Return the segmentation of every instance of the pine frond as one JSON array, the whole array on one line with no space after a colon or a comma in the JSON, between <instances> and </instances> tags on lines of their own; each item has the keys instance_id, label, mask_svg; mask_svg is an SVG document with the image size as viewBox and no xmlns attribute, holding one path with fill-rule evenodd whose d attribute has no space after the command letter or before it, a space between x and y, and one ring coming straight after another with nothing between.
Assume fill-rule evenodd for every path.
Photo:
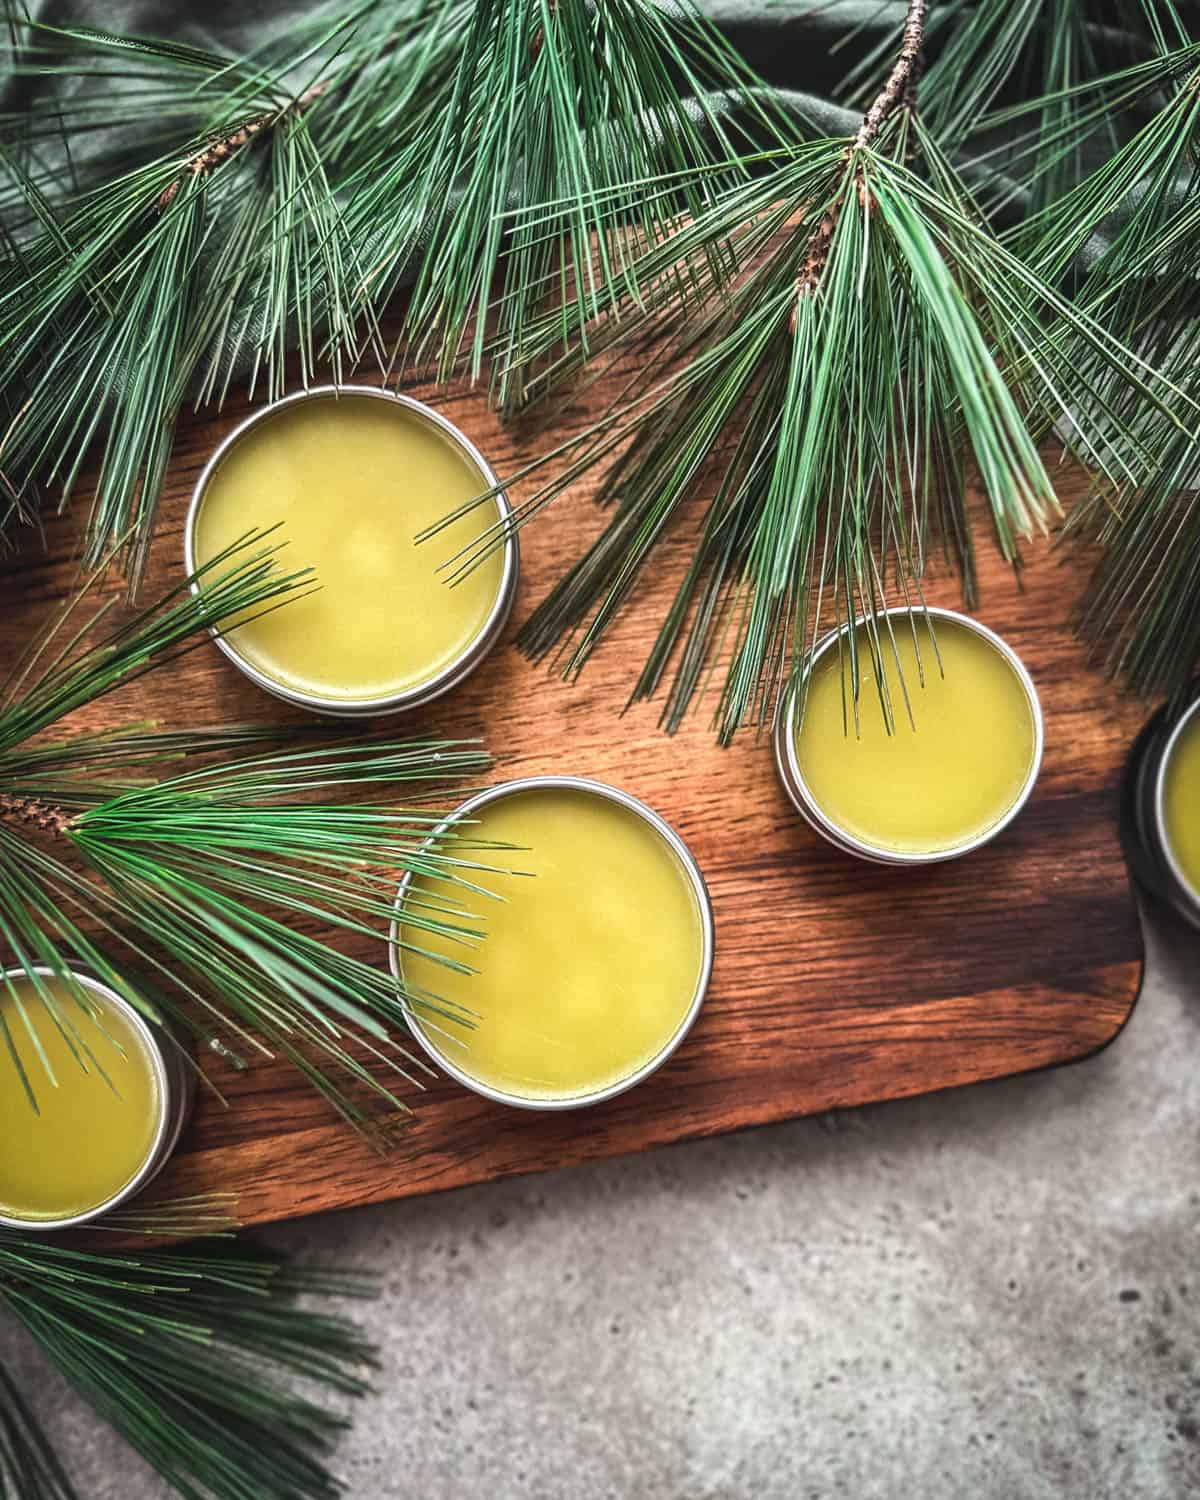
<instances>
[{"instance_id":1,"label":"pine frond","mask_svg":"<svg viewBox=\"0 0 1200 1500\"><path fill-rule=\"evenodd\" d=\"M317 727L291 748L229 759L222 752L280 739L279 730L257 725L156 733L143 727L52 738L62 717L189 649L198 633L279 605L307 586L307 574L282 575L272 550L251 539L92 643L80 634L71 610L58 622L66 647L43 643L18 667L0 706L0 940L41 991L33 969L85 967L157 1022L167 1017L235 1062L274 1051L292 1060L349 1120L363 1126L372 1119L359 1094L394 1112L410 1113L390 1082L397 1077L418 1085L424 1064L397 1041L413 1005L463 1026L472 1018L423 994L414 998L383 968L343 954L305 928L384 940L402 872L439 870L453 881L460 855L474 850L429 802L456 779L477 776L489 762L475 746L451 742L329 744L329 731ZM480 934L448 906L405 913L405 930L450 933L468 950ZM407 787L413 804L348 801L346 791ZM6 1048L31 1099L37 1092L6 1032Z\"/></svg>"},{"instance_id":2,"label":"pine frond","mask_svg":"<svg viewBox=\"0 0 1200 1500\"><path fill-rule=\"evenodd\" d=\"M1185 20L1172 0L1115 0L1100 8L1089 0L953 0L932 8L925 47L928 60L921 82L921 113L925 127L964 167L980 158L1021 189L1024 209L1034 211L1061 195L1084 174L1089 140L1111 153L1120 145L1118 121L1122 105L1113 75L1187 39ZM842 95L864 107L882 82L900 38L899 22L843 81ZM1013 123L1005 108L1015 93L1020 99L1021 130L994 147L987 144L999 123Z\"/></svg>"},{"instance_id":3,"label":"pine frond","mask_svg":"<svg viewBox=\"0 0 1200 1500\"><path fill-rule=\"evenodd\" d=\"M1082 375L1072 408L1100 437L1092 460L1100 471L1095 493L1070 518L1073 530L1105 551L1081 615L1082 628L1103 648L1108 665L1140 693L1183 691L1200 659L1200 457L1200 288L1195 271L1200 245L1197 150L1200 140L1200 47L1190 45L1163 56L1157 83L1158 108L1108 161L1013 235L1015 245L1048 278L1070 282L1078 304L1110 327L1119 328L1141 359L1161 373L1164 404L1147 404L1078 338L1067 338L1070 355Z\"/></svg>"},{"instance_id":4,"label":"pine frond","mask_svg":"<svg viewBox=\"0 0 1200 1500\"><path fill-rule=\"evenodd\" d=\"M86 456L95 444L101 463L88 530L88 561L95 563L121 541L133 576L140 573L179 410L198 382L200 399L224 395L234 374L248 372L252 388L262 366L269 394L278 394L287 349L297 346L305 379L323 356L336 376L373 331L373 313L359 304L363 272L343 222L339 188L312 142L311 121L345 68L362 59L342 57L345 10L314 37L303 27L291 54L271 67L146 39L33 27L35 53L20 68L78 78L97 66L103 79L121 81L136 150L88 163L88 181L74 188L54 139L77 124L86 139L91 117L61 116L56 95L30 119L0 121L0 166L4 167L3 210L13 254L0 262L0 404L6 428L1 452L8 487L24 504L40 484L69 500ZM40 149L19 151L10 143L31 135ZM159 110L164 93L188 104ZM108 175L127 153L135 159Z\"/></svg>"},{"instance_id":5,"label":"pine frond","mask_svg":"<svg viewBox=\"0 0 1200 1500\"><path fill-rule=\"evenodd\" d=\"M528 315L570 300L589 305L623 278L628 239L655 238L678 210L699 202L685 183L672 206L636 186L651 173L737 158L747 121L769 133L776 113L717 30L687 0L664 10L647 0L410 0L387 8L345 1L320 7L259 57L238 58L146 38L22 24L10 63L19 77L62 83L27 111L0 117L0 319L0 495L10 526L35 513L43 490L68 500L93 445L101 464L88 535L93 563L121 539L135 581L142 566L177 416L186 399L223 400L235 378L278 395L289 350L297 349L303 382L324 362L336 380L364 354L384 358L376 310L402 279L416 278L407 327L417 358L435 351L445 371L465 352L478 374L487 302L506 241L500 335L515 335ZM550 198L564 202L552 235L512 234L505 213ZM596 198L618 195L628 222L593 258ZM125 128L111 141L113 99L120 99ZM71 89L72 80L95 76L96 89Z\"/></svg>"},{"instance_id":6,"label":"pine frond","mask_svg":"<svg viewBox=\"0 0 1200 1500\"><path fill-rule=\"evenodd\" d=\"M10 1375L0 1365L0 1497L4 1500L79 1500L78 1492L72 1486L37 1418Z\"/></svg>"},{"instance_id":7,"label":"pine frond","mask_svg":"<svg viewBox=\"0 0 1200 1500\"><path fill-rule=\"evenodd\" d=\"M126 183L123 204L102 193L62 227L61 246L50 232L28 251L28 262L0 293L0 386L8 400L5 469L19 493L28 489L39 475L69 498L82 461L94 439L101 444L101 467L89 530L89 563L98 562L120 536L135 534L130 564L140 567L183 395L186 345L195 337L192 286L206 229L205 190L192 179L149 226L145 217L176 180L173 162Z\"/></svg>"},{"instance_id":8,"label":"pine frond","mask_svg":"<svg viewBox=\"0 0 1200 1500\"><path fill-rule=\"evenodd\" d=\"M242 1246L138 1254L70 1249L36 1236L0 1228L0 1302L17 1318L81 1395L187 1500L332 1500L343 1490L326 1465L334 1442L349 1422L322 1402L295 1389L297 1378L343 1397L360 1397L368 1388L365 1376L375 1362L374 1347L348 1319L304 1305L310 1297L369 1296L371 1284L337 1271L292 1266L265 1250ZM7 1495L5 1461L14 1477L16 1500L74 1500L75 1494L8 1378L0 1370L0 1491Z\"/></svg>"},{"instance_id":9,"label":"pine frond","mask_svg":"<svg viewBox=\"0 0 1200 1500\"><path fill-rule=\"evenodd\" d=\"M1058 505L1035 443L1042 412L1053 409L1069 427L1076 447L1102 462L1112 433L1088 430L1078 411L1102 378L1124 380L1151 409L1162 410L1162 395L1151 372L994 237L948 160L904 104L903 82L853 139L812 142L771 159L767 175L717 194L709 208L638 260L631 273L635 289L592 328L592 348L665 348L622 406L543 461L567 462L515 515L523 525L588 467L623 449L602 490L614 516L596 543L535 610L519 640L536 657L564 643L565 671L580 670L630 596L653 548L703 482L710 489L693 561L634 689L634 698L653 694L677 660L663 721L673 729L726 646L733 645L716 716L720 736L767 720L775 694L822 629L881 608L888 592L915 603L929 550L940 544L963 563L970 596L970 538L964 506L964 464L969 457L980 471L1002 553L1015 563L1020 539L1047 528ZM532 327L523 353L551 389L583 365L585 350L573 327L563 348L548 321ZM723 244L739 269L730 289L713 273L706 253ZM495 528L454 562L461 572L503 540ZM1091 373L1081 376L1074 359L1081 345L1092 355ZM861 688L857 662L851 662L854 698Z\"/></svg>"},{"instance_id":10,"label":"pine frond","mask_svg":"<svg viewBox=\"0 0 1200 1500\"><path fill-rule=\"evenodd\" d=\"M643 183L659 174L732 158L721 178L744 176L735 159L746 140L721 91L741 99L751 122L769 134L780 117L749 92L753 77L690 0L664 7L640 0L477 0L471 10L452 99L442 113L372 173L347 210L355 240L372 245L372 281L381 299L394 286L413 246L422 245L404 328L415 360L433 355L444 377L465 357L472 377L480 375L488 332L487 309L495 291L495 338L503 348L497 394L501 404L520 404L519 371L513 347L530 316L567 303L585 318L625 283L630 246L660 239L679 210L696 208L703 196L682 181L675 203L644 191ZM554 204L536 230L510 218L520 207ZM622 228L600 235L599 201Z\"/></svg>"}]
</instances>

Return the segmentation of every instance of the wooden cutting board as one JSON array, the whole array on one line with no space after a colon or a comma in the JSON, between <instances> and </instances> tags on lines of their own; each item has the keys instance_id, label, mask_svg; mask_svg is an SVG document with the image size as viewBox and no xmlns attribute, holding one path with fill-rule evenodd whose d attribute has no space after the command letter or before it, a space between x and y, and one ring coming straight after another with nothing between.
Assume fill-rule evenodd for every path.
<instances>
[{"instance_id":1,"label":"wooden cutting board","mask_svg":"<svg viewBox=\"0 0 1200 1500\"><path fill-rule=\"evenodd\" d=\"M930 1091L1085 1058L1114 1039L1129 1016L1142 980L1142 939L1117 835L1118 770L1145 712L1087 665L1068 623L1087 576L1087 560L1034 547L1019 587L983 532L980 538L981 616L1023 655L1042 695L1046 722L1045 766L1029 807L998 841L960 861L902 872L857 861L824 844L797 815L778 784L769 743L749 735L726 751L715 746L703 704L674 739L656 729L656 704L619 715L686 556L686 534L670 539L652 565L635 604L578 683L570 686L520 657L508 643L515 627L602 522L586 480L524 534L521 589L506 641L460 689L423 712L379 726L389 733L482 737L497 759L497 780L550 771L610 780L655 806L681 833L701 863L716 910L717 952L711 991L692 1034L661 1073L629 1093L591 1110L546 1114L507 1110L440 1081L418 1103L418 1119L387 1158L361 1142L285 1064L263 1064L243 1076L205 1060L230 1103L203 1096L179 1153L153 1192L156 1199L212 1189L234 1191L245 1222L269 1221L582 1162L829 1109ZM304 716L260 692L207 643L176 666L143 679L79 721L98 724L153 716L172 728L243 719L290 721ZM0 665L73 584L77 527L68 519L50 524L46 541L5 564ZM208 454L249 408L185 424L176 449L147 585L149 591L182 574L182 524L188 494ZM502 475L551 443L516 443L472 393L416 391L465 429ZM931 602L958 604L958 583L950 576L930 582ZM383 940L354 944L356 955L385 964Z\"/></svg>"}]
</instances>

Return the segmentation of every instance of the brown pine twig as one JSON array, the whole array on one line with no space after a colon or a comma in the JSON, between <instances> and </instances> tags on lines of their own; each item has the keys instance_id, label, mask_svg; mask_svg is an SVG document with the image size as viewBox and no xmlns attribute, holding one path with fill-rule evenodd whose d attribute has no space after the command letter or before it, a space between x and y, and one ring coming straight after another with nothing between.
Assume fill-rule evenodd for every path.
<instances>
[{"instance_id":1,"label":"brown pine twig","mask_svg":"<svg viewBox=\"0 0 1200 1500\"><path fill-rule=\"evenodd\" d=\"M849 152L868 146L878 135L886 121L902 106L911 110L916 108L916 91L924 67L923 43L928 0L909 0L899 54L886 82L860 123ZM829 255L842 203L839 197L811 235L804 266L797 280L797 300L816 291ZM865 185L860 181L858 185L860 200L869 209ZM797 313L793 304L790 323L791 331L795 333Z\"/></svg>"},{"instance_id":2,"label":"brown pine twig","mask_svg":"<svg viewBox=\"0 0 1200 1500\"><path fill-rule=\"evenodd\" d=\"M188 176L201 177L207 176L237 151L265 130L274 126L289 114L301 115L330 87L327 80L314 85L290 104L280 109L266 112L248 121L229 134L216 140L189 159L181 173L161 193L158 200L159 211L165 210L170 205Z\"/></svg>"},{"instance_id":3,"label":"brown pine twig","mask_svg":"<svg viewBox=\"0 0 1200 1500\"><path fill-rule=\"evenodd\" d=\"M855 149L866 146L877 136L884 123L905 100L910 84L915 88L922 65L922 50L926 16L927 0L909 0L899 55L890 75L863 119L854 140Z\"/></svg>"},{"instance_id":4,"label":"brown pine twig","mask_svg":"<svg viewBox=\"0 0 1200 1500\"><path fill-rule=\"evenodd\" d=\"M0 820L11 822L63 836L69 832L74 822L74 818L56 805L39 798L0 793Z\"/></svg>"}]
</instances>

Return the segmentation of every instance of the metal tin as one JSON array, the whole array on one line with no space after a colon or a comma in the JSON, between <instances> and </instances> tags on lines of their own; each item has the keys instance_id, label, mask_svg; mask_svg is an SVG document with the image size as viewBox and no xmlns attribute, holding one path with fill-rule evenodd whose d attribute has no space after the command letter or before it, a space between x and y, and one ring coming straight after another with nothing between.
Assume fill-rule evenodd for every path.
<instances>
[{"instance_id":1,"label":"metal tin","mask_svg":"<svg viewBox=\"0 0 1200 1500\"><path fill-rule=\"evenodd\" d=\"M75 979L120 1013L140 1037L155 1076L159 1115L150 1149L140 1169L121 1190L103 1202L79 1215L55 1220L33 1220L0 1215L0 1225L32 1232L53 1232L83 1225L107 1214L137 1195L158 1175L174 1151L191 1114L196 1092L196 1079L179 1046L169 1036L151 1026L135 1007L106 985L83 972L71 970ZM23 967L0 971L0 978L22 977L27 973ZM32 966L32 973L55 978L55 971L45 966Z\"/></svg>"},{"instance_id":2,"label":"metal tin","mask_svg":"<svg viewBox=\"0 0 1200 1500\"><path fill-rule=\"evenodd\" d=\"M715 949L715 925L711 901L700 867L681 837L657 812L627 792L595 780L565 776L544 775L513 780L483 791L465 801L435 833L486 805L511 795L539 789L566 789L600 795L637 814L659 834L677 858L694 891L701 923L702 943L701 969L695 992L679 1025L660 1051L629 1076L593 1093L553 1099L534 1099L495 1089L465 1073L437 1047L414 1016L409 1028L434 1063L468 1089L498 1103L531 1110L557 1111L596 1105L625 1092L657 1071L675 1052L694 1024L709 984ZM389 950L391 970L397 979L403 979L398 937L399 919L391 923ZM396 903L400 904L413 876L407 874L399 884Z\"/></svg>"},{"instance_id":3,"label":"metal tin","mask_svg":"<svg viewBox=\"0 0 1200 1500\"><path fill-rule=\"evenodd\" d=\"M1200 894L1186 877L1172 846L1167 832L1165 816L1165 790L1167 774L1171 760L1184 732L1192 721L1200 715L1200 697L1175 722L1166 741L1155 779L1154 796L1155 831L1167 866L1183 898L1195 914L1194 920L1200 921Z\"/></svg>"},{"instance_id":4,"label":"metal tin","mask_svg":"<svg viewBox=\"0 0 1200 1500\"><path fill-rule=\"evenodd\" d=\"M1165 706L1152 716L1139 735L1127 760L1122 782L1120 816L1122 841L1126 857L1140 886L1188 924L1200 930L1200 894L1187 881L1168 841L1164 812L1164 791L1169 761L1187 724L1200 715L1200 682L1194 686L1189 704L1181 713L1172 713Z\"/></svg>"},{"instance_id":5,"label":"metal tin","mask_svg":"<svg viewBox=\"0 0 1200 1500\"><path fill-rule=\"evenodd\" d=\"M274 680L241 655L227 637L211 630L218 648L247 676L268 693L313 712L344 718L365 718L415 709L447 693L473 671L496 643L511 613L519 575L519 541L514 531L504 541L502 574L496 600L480 632L461 654L428 681L393 696L349 701L306 693ZM391 402L418 416L452 441L481 474L480 494L499 483L486 461L465 434L434 409L410 397L376 387L327 385L311 388L280 399L252 414L221 442L204 467L194 488L184 527L185 568L190 576L196 569L194 538L196 521L209 480L222 460L247 432L285 408L310 400L365 397ZM501 519L508 521L513 515L506 493L498 489L493 497ZM200 593L199 585L192 583L192 593Z\"/></svg>"},{"instance_id":6,"label":"metal tin","mask_svg":"<svg viewBox=\"0 0 1200 1500\"><path fill-rule=\"evenodd\" d=\"M1025 782L1012 807L1001 819L974 839L950 849L927 852L902 852L864 842L827 818L805 782L799 764L795 741L796 694L789 694L781 701L774 726L774 748L778 773L788 796L809 825L830 843L855 857L891 866L923 865L960 857L988 843L1013 821L1029 798L1040 770L1044 743L1044 720L1036 688L1023 662L1007 642L974 618L945 608L931 607L919 611L924 616L956 623L987 639L1009 662L1025 690L1031 710L1035 734L1034 752ZM812 652L805 672L810 674L819 659L850 627L845 625L823 637ZM909 610L903 607L886 611L887 615L908 617Z\"/></svg>"}]
</instances>

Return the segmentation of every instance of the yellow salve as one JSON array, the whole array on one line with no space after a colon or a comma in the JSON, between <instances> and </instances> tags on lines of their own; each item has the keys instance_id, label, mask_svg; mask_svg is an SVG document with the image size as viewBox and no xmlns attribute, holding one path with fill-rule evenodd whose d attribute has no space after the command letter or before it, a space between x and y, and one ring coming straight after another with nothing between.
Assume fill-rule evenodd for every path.
<instances>
[{"instance_id":1,"label":"yellow salve","mask_svg":"<svg viewBox=\"0 0 1200 1500\"><path fill-rule=\"evenodd\" d=\"M980 634L951 620L937 619L932 636L927 621L918 619L915 632L906 618L894 622L896 649L884 638L885 674L894 711L890 734L871 670L868 637L860 627L858 645L862 679L856 732L849 677L836 645L824 652L814 668L796 744L799 769L816 805L833 826L884 852L931 854L956 849L986 833L1012 809L1024 789L1036 752L1035 718L1025 686L1006 656ZM911 723L900 680L901 674L911 708Z\"/></svg>"},{"instance_id":2,"label":"yellow salve","mask_svg":"<svg viewBox=\"0 0 1200 1500\"><path fill-rule=\"evenodd\" d=\"M253 528L281 527L276 537L289 543L279 559L288 570L315 567L319 591L234 630L228 644L263 674L291 690L345 702L392 697L427 684L458 659L480 634L498 597L503 569L503 552L497 551L453 588L437 568L487 527L500 512L492 505L465 517L420 548L415 535L490 486L476 465L445 433L398 402L365 395L309 398L281 408L247 430L227 451L205 488L193 535L197 566L213 558Z\"/></svg>"},{"instance_id":3,"label":"yellow salve","mask_svg":"<svg viewBox=\"0 0 1200 1500\"><path fill-rule=\"evenodd\" d=\"M21 976L0 987L0 1215L32 1222L70 1218L106 1203L138 1174L153 1148L163 1103L153 1065L143 1040L125 1015L99 995L88 992L96 1011L89 1015L64 981L49 977L43 979L62 1027L58 1025L30 980ZM31 1106L7 1048L9 1041L18 1053L37 1100L38 1112ZM40 1040L57 1084L51 1082L29 1032L30 1024ZM69 1033L83 1064L74 1055L63 1031Z\"/></svg>"},{"instance_id":4,"label":"yellow salve","mask_svg":"<svg viewBox=\"0 0 1200 1500\"><path fill-rule=\"evenodd\" d=\"M471 835L522 846L521 853L480 852L473 857L526 873L482 875L480 883L504 899L469 896L464 903L487 936L476 952L402 928L401 939L475 964L479 973L457 975L428 957L404 951L401 966L408 982L472 1010L480 1017L477 1029L459 1035L453 1026L435 1035L423 1028L438 1051L470 1078L495 1090L531 1100L560 1100L593 1094L630 1077L669 1044L688 1013L700 983L704 959L703 926L695 890L676 852L646 820L610 798L578 789L544 788L512 793L471 813ZM413 893L445 891L446 885L422 878Z\"/></svg>"},{"instance_id":5,"label":"yellow salve","mask_svg":"<svg viewBox=\"0 0 1200 1500\"><path fill-rule=\"evenodd\" d=\"M1164 824L1169 845L1185 881L1200 900L1200 713L1196 713L1187 723L1176 742L1164 775Z\"/></svg>"}]
</instances>

